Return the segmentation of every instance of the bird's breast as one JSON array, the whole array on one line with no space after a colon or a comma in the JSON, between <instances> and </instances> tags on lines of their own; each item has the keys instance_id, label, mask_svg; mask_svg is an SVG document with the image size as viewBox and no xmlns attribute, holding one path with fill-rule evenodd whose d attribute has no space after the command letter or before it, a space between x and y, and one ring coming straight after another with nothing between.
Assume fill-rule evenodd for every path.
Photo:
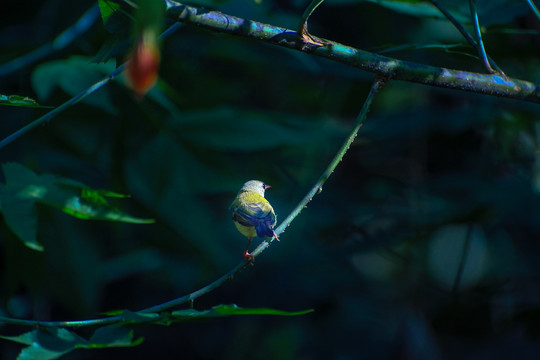
<instances>
[{"instance_id":1,"label":"bird's breast","mask_svg":"<svg viewBox=\"0 0 540 360\"><path fill-rule=\"evenodd\" d=\"M234 223L239 232L243 235L249 238L252 238L257 236L257 234L254 226L245 226L241 224L236 221L234 221Z\"/></svg>"}]
</instances>

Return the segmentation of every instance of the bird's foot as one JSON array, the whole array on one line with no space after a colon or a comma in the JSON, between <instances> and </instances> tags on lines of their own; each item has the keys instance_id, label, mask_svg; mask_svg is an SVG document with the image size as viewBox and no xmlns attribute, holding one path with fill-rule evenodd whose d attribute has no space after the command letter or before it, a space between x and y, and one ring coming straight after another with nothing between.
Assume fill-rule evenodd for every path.
<instances>
[{"instance_id":1,"label":"bird's foot","mask_svg":"<svg viewBox=\"0 0 540 360\"><path fill-rule=\"evenodd\" d=\"M276 235L275 231L272 231L273 235L274 238L279 242L280 241L277 234Z\"/></svg>"},{"instance_id":2,"label":"bird's foot","mask_svg":"<svg viewBox=\"0 0 540 360\"><path fill-rule=\"evenodd\" d=\"M244 253L244 258L252 265L254 264L254 260L255 260L254 256L252 255L246 250Z\"/></svg>"}]
</instances>

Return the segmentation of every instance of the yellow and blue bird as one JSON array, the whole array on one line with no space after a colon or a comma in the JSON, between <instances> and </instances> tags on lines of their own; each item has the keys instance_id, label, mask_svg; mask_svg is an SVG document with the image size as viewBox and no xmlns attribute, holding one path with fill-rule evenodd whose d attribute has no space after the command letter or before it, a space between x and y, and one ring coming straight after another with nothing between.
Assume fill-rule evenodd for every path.
<instances>
[{"instance_id":1,"label":"yellow and blue bird","mask_svg":"<svg viewBox=\"0 0 540 360\"><path fill-rule=\"evenodd\" d=\"M271 187L258 180L250 180L243 185L229 208L233 220L238 231L249 239L244 253L244 257L252 260L253 256L248 251L253 238L256 236L263 238L268 237L274 237L279 241L278 237L274 230L277 221L275 213L271 205L264 197L266 189Z\"/></svg>"}]
</instances>

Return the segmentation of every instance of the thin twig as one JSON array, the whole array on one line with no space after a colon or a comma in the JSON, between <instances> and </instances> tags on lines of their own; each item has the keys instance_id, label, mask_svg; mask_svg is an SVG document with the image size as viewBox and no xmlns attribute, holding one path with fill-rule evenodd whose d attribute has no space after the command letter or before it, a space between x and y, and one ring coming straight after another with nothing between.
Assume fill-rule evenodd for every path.
<instances>
[{"instance_id":1,"label":"thin twig","mask_svg":"<svg viewBox=\"0 0 540 360\"><path fill-rule=\"evenodd\" d=\"M325 1L323 0L312 0L309 4L302 16L297 32L300 41L308 44L317 46L321 46L328 45L328 43L325 43L314 37L308 32L308 26L307 22L312 13Z\"/></svg>"},{"instance_id":2,"label":"thin twig","mask_svg":"<svg viewBox=\"0 0 540 360\"><path fill-rule=\"evenodd\" d=\"M533 12L540 21L540 11L536 6L532 0L526 0L529 5L531 8Z\"/></svg>"},{"instance_id":3,"label":"thin twig","mask_svg":"<svg viewBox=\"0 0 540 360\"><path fill-rule=\"evenodd\" d=\"M356 119L355 124L350 134L326 169L318 180L315 185L286 218L275 230L278 235L282 233L300 213L303 208L310 202L315 195L322 191L322 187L342 159L354 140L369 110L371 104L375 96L386 81L381 78L377 78L374 82L359 114ZM161 312L186 303L191 303L199 297L212 291L234 277L240 271L252 262L245 259L228 272L216 280L198 290L186 295L158 305L152 306L137 312L138 313L152 313ZM92 326L105 325L122 322L125 318L121 315L86 320L64 321L48 321L26 320L16 319L4 317L0 317L0 322L18 325L31 326L66 327L74 328ZM269 247L272 240L268 241L264 241L251 253L255 257L260 255L265 249Z\"/></svg>"},{"instance_id":4,"label":"thin twig","mask_svg":"<svg viewBox=\"0 0 540 360\"><path fill-rule=\"evenodd\" d=\"M478 14L476 8L476 0L469 0L469 4L472 20L473 18L473 23L476 35L477 45L477 49L481 60L487 72L491 74L495 72L490 65L486 51L483 43L481 31L479 23Z\"/></svg>"},{"instance_id":5,"label":"thin twig","mask_svg":"<svg viewBox=\"0 0 540 360\"><path fill-rule=\"evenodd\" d=\"M455 295L459 289L465 266L468 252L469 252L473 226L469 223L465 237L464 244L463 242L462 252L456 275L453 286L452 291Z\"/></svg>"},{"instance_id":6,"label":"thin twig","mask_svg":"<svg viewBox=\"0 0 540 360\"><path fill-rule=\"evenodd\" d=\"M443 7L435 0L428 0L454 25L454 26L462 35L470 45L476 48L477 45L476 41L461 24L452 14Z\"/></svg>"},{"instance_id":7,"label":"thin twig","mask_svg":"<svg viewBox=\"0 0 540 360\"><path fill-rule=\"evenodd\" d=\"M443 7L435 0L428 0L454 25L454 26L462 35L469 44L474 48L478 48L478 43L452 14ZM504 72L497 65L494 60L488 57L490 63L492 67L496 69L500 74L505 76Z\"/></svg>"},{"instance_id":8,"label":"thin twig","mask_svg":"<svg viewBox=\"0 0 540 360\"><path fill-rule=\"evenodd\" d=\"M72 106L78 103L93 93L100 89L113 79L124 70L126 64L123 64L105 78L94 84L92 86L71 98L67 101L39 118L8 136L0 141L0 149L36 127L49 121L57 115Z\"/></svg>"},{"instance_id":9,"label":"thin twig","mask_svg":"<svg viewBox=\"0 0 540 360\"><path fill-rule=\"evenodd\" d=\"M151 313L160 312L180 305L185 303L190 302L203 295L210 292L232 278L242 269L250 263L244 260L231 270L213 282L194 292L167 302L137 311L137 313ZM64 327L75 328L91 326L99 326L117 323L124 321L124 317L121 315L85 320L63 321L50 321L28 320L17 319L4 317L0 317L0 323L7 323L16 325L31 326L60 327Z\"/></svg>"}]
</instances>

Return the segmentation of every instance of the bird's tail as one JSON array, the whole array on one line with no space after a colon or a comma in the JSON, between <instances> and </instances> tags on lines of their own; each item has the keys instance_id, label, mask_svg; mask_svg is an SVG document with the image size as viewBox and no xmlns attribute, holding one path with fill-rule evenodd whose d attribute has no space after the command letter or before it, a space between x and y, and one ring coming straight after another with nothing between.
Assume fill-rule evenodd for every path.
<instances>
[{"instance_id":1,"label":"bird's tail","mask_svg":"<svg viewBox=\"0 0 540 360\"><path fill-rule=\"evenodd\" d=\"M258 237L264 238L265 237L272 237L274 236L274 232L271 226L270 226L263 221L260 221L255 228Z\"/></svg>"}]
</instances>

